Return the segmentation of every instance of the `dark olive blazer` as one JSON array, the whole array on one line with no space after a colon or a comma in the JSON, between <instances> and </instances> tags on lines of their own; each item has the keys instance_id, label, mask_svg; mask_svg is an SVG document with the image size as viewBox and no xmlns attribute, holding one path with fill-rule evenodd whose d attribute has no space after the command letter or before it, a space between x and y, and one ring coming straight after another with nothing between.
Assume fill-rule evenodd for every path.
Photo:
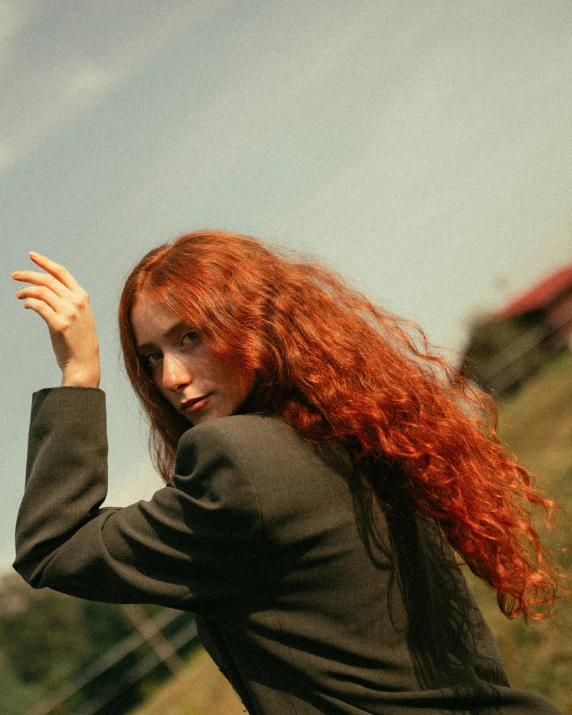
<instances>
[{"instance_id":1,"label":"dark olive blazer","mask_svg":"<svg viewBox=\"0 0 572 715\"><path fill-rule=\"evenodd\" d=\"M435 526L413 515L385 510L356 497L358 481L348 460L331 449L312 446L279 419L255 413L212 420L188 430L180 440L174 477L150 499L124 508L100 508L107 488L107 443L104 393L98 389L65 387L35 392L32 408L26 488L18 518L16 570L35 588L47 587L87 599L125 603L148 602L196 612L201 639L252 715L343 715L463 712L511 715L558 713L543 697L510 688L495 643ZM392 478L388 470L379 479Z\"/></svg>"}]
</instances>

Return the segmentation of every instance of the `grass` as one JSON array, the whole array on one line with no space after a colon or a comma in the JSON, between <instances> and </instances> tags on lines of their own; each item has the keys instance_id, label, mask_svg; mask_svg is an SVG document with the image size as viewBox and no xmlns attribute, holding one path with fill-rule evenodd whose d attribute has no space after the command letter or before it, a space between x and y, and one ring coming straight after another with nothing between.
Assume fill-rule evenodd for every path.
<instances>
[{"instance_id":1,"label":"grass","mask_svg":"<svg viewBox=\"0 0 572 715\"><path fill-rule=\"evenodd\" d=\"M501 439L518 457L519 461L537 477L537 487L560 502L566 513L561 515L559 535L546 533L546 542L553 547L567 547L570 551L556 554L560 563L570 572L572 552L572 410L572 355L568 351L551 361L545 368L499 409L499 434ZM513 687L537 691L546 697L566 715L572 715L572 609L570 599L557 602L554 618L526 625L521 617L509 621L498 609L494 592L468 573L467 580L497 640ZM238 715L244 711L233 691L205 652L200 647L194 653L187 667L150 697L145 705L131 714L138 715Z\"/></svg>"},{"instance_id":2,"label":"grass","mask_svg":"<svg viewBox=\"0 0 572 715\"><path fill-rule=\"evenodd\" d=\"M240 701L227 681L201 646L190 655L187 666L150 696L144 705L133 711L131 715L201 715L244 715L245 711Z\"/></svg>"},{"instance_id":3,"label":"grass","mask_svg":"<svg viewBox=\"0 0 572 715\"><path fill-rule=\"evenodd\" d=\"M555 558L570 575L572 547L572 355L566 351L551 361L544 370L528 382L521 390L499 409L499 437L518 457L520 463L536 475L536 486L548 496L557 500L563 508L553 532L541 531L546 542L552 549L565 548L566 552L555 552ZM507 620L497 608L495 595L490 589L469 574L467 579L499 645L511 683L515 687L534 690L544 695L566 715L572 715L572 611L570 599L557 600L554 618L525 624L522 618Z\"/></svg>"}]
</instances>

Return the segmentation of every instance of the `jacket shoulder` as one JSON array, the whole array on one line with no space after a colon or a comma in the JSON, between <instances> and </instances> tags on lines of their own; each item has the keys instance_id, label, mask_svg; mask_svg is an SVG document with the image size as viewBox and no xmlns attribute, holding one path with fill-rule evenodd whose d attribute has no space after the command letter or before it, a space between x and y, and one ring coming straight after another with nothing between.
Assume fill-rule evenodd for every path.
<instances>
[{"instance_id":1,"label":"jacket shoulder","mask_svg":"<svg viewBox=\"0 0 572 715\"><path fill-rule=\"evenodd\" d=\"M239 491L239 485L248 484L252 495L254 493L263 519L270 529L274 520L284 524L305 514L310 518L325 509L329 509L334 501L344 503L343 512L352 501L348 493L351 464L326 445L316 446L305 439L292 427L276 416L257 414L231 416L202 423L188 430L179 441L177 472L179 476L187 474L199 463L211 465L225 463L225 474L234 474L232 491ZM207 476L212 470L208 467L200 471Z\"/></svg>"},{"instance_id":2,"label":"jacket shoulder","mask_svg":"<svg viewBox=\"0 0 572 715\"><path fill-rule=\"evenodd\" d=\"M246 459L251 466L262 460L267 461L282 460L293 450L306 452L311 447L294 429L276 416L258 413L245 415L236 415L220 418L199 424L186 431L181 437L178 444L178 457L189 456L197 451L214 451L232 456L234 461L242 462Z\"/></svg>"}]
</instances>

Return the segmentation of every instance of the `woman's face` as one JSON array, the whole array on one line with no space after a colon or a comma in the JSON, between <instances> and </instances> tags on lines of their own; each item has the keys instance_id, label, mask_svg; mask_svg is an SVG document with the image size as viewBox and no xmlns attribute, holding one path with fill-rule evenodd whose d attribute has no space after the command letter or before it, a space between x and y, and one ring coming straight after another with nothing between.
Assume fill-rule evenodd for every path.
<instances>
[{"instance_id":1,"label":"woman's face","mask_svg":"<svg viewBox=\"0 0 572 715\"><path fill-rule=\"evenodd\" d=\"M136 300L131 315L131 321L135 336L137 350L144 364L149 366L154 382L161 393L177 411L182 413L193 425L210 420L234 414L245 400L253 385L255 375L242 369L230 361L218 357L202 340L193 327L167 308L145 294L140 294Z\"/></svg>"}]
</instances>

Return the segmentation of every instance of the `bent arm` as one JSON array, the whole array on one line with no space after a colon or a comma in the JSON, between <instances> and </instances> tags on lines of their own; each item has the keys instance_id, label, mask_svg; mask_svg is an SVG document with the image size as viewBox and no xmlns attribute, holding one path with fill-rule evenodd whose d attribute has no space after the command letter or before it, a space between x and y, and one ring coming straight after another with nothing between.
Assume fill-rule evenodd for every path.
<instances>
[{"instance_id":1,"label":"bent arm","mask_svg":"<svg viewBox=\"0 0 572 715\"><path fill-rule=\"evenodd\" d=\"M124 508L100 508L107 492L107 447L104 392L95 388L63 387L37 392L33 400L28 451L26 489L17 520L15 569L35 588L45 587L92 600L133 603L150 602L193 611L237 598L247 593L254 580L260 519L256 497L241 461L239 447L226 438L224 427L205 425L187 432L178 453L177 472L167 486L158 490L149 502L142 501Z\"/></svg>"}]
</instances>

